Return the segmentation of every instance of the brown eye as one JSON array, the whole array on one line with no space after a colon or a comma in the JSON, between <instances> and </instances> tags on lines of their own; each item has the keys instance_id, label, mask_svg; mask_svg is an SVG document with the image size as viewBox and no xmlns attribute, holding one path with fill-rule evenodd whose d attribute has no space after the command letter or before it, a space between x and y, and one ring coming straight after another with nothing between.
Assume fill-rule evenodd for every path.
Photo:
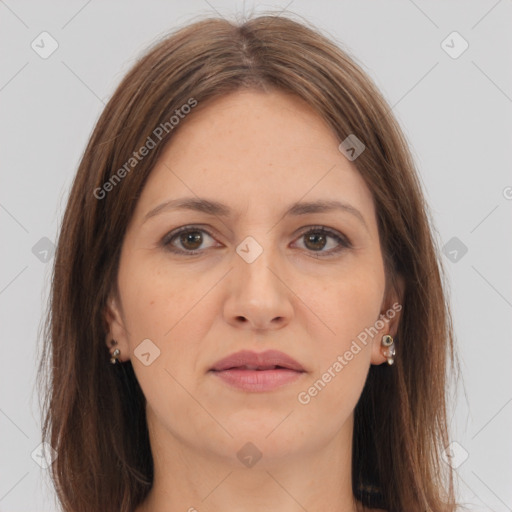
<instances>
[{"instance_id":1,"label":"brown eye","mask_svg":"<svg viewBox=\"0 0 512 512\"><path fill-rule=\"evenodd\" d=\"M321 250L326 246L327 242L327 237L323 234L314 233L316 234L310 234L304 235L305 245L309 248L313 250Z\"/></svg>"},{"instance_id":2,"label":"brown eye","mask_svg":"<svg viewBox=\"0 0 512 512\"><path fill-rule=\"evenodd\" d=\"M321 226L311 228L300 236L298 240L303 240L304 247L310 254L316 257L328 257L344 249L352 247L350 241L343 235L338 232ZM212 245L203 247L209 237L214 242L213 238L206 230L191 226L185 226L168 234L163 238L161 243L165 248L174 253L181 255L196 255L206 251L206 249L214 247Z\"/></svg>"},{"instance_id":3,"label":"brown eye","mask_svg":"<svg viewBox=\"0 0 512 512\"><path fill-rule=\"evenodd\" d=\"M163 246L172 252L185 255L193 255L198 254L209 248L209 247L202 247L206 242L208 238L213 240L213 238L206 230L185 226L166 235L161 242ZM210 248L214 245L210 243Z\"/></svg>"},{"instance_id":4,"label":"brown eye","mask_svg":"<svg viewBox=\"0 0 512 512\"><path fill-rule=\"evenodd\" d=\"M186 249L194 250L199 248L203 241L201 233L198 231L189 231L179 235L179 239L182 246Z\"/></svg>"},{"instance_id":5,"label":"brown eye","mask_svg":"<svg viewBox=\"0 0 512 512\"><path fill-rule=\"evenodd\" d=\"M304 239L303 243L305 248L316 257L328 257L344 249L352 247L350 241L344 236L337 232L319 225L318 227L309 228L307 232L303 233L299 239Z\"/></svg>"}]
</instances>

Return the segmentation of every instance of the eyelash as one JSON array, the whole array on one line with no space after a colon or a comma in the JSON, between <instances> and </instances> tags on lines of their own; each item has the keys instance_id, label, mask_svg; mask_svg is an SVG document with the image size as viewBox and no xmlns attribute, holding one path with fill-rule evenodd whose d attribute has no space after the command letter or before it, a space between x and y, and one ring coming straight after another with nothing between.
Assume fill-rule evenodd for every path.
<instances>
[{"instance_id":1,"label":"eyelash","mask_svg":"<svg viewBox=\"0 0 512 512\"><path fill-rule=\"evenodd\" d=\"M300 238L312 233L326 235L332 238L341 245L328 251L309 251L317 257L326 258L332 256L345 249L351 248L352 244L348 239L337 232L323 226L309 226L307 230L301 233L298 238ZM214 238L208 231L197 226L190 225L192 226L184 226L165 235L161 242L162 246L163 246L172 253L184 256L193 256L205 252L205 249L193 250L181 250L171 245L172 241L182 234L189 232L200 232L205 233L212 238Z\"/></svg>"}]
</instances>

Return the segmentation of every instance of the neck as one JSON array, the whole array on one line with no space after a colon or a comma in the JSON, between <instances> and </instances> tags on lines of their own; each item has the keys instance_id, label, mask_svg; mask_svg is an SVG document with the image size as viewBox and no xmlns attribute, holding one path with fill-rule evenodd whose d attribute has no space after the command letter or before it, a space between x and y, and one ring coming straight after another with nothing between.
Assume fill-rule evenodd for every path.
<instances>
[{"instance_id":1,"label":"neck","mask_svg":"<svg viewBox=\"0 0 512 512\"><path fill-rule=\"evenodd\" d=\"M196 512L226 510L233 512L254 512L264 510L284 512L303 512L307 510L320 510L328 512L356 512L360 509L353 496L351 481L351 468L353 417L348 420L329 442L322 444L309 443L307 451L273 458L270 444L263 449L262 457L250 467L246 467L235 457L227 455L223 457L187 444L159 425L148 410L148 423L154 463L154 484L146 499L136 512ZM244 442L236 442L235 446L244 446ZM246 448L248 454L253 455L250 448Z\"/></svg>"}]
</instances>

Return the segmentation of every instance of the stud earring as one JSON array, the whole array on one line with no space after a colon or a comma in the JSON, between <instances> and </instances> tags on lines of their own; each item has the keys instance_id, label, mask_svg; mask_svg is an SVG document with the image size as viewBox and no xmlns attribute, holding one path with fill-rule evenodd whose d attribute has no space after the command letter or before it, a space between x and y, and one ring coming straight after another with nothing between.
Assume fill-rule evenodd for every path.
<instances>
[{"instance_id":1,"label":"stud earring","mask_svg":"<svg viewBox=\"0 0 512 512\"><path fill-rule=\"evenodd\" d=\"M393 337L389 335L384 335L381 342L382 347L385 347L382 351L383 355L387 358L388 365L392 365L394 362L394 357L396 352Z\"/></svg>"},{"instance_id":2,"label":"stud earring","mask_svg":"<svg viewBox=\"0 0 512 512\"><path fill-rule=\"evenodd\" d=\"M113 353L111 358L110 361L112 364L116 364L119 360L118 361L118 357L120 354L120 350L117 348L116 348ZM111 344L113 346L117 345L117 343L114 339L113 341L112 339Z\"/></svg>"}]
</instances>

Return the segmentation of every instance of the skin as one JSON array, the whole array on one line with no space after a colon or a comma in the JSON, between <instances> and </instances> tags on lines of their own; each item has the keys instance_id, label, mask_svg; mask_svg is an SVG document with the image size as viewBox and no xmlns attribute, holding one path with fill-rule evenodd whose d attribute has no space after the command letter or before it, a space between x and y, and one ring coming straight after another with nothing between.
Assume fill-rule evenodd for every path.
<instances>
[{"instance_id":1,"label":"skin","mask_svg":"<svg viewBox=\"0 0 512 512\"><path fill-rule=\"evenodd\" d=\"M338 149L339 141L323 120L302 100L281 92L266 93L245 90L199 105L181 125L154 168L137 203L123 243L118 278L119 296L111 295L106 312L110 330L107 340L116 339L121 362L130 360L147 401L147 418L155 469L154 487L136 512L207 511L361 511L351 491L351 450L354 408L360 396L370 365L386 363L380 344L383 334L396 335L399 312L381 328L308 404L298 403L298 393L309 389L365 329L371 326L402 297L387 288L372 194L354 166ZM208 371L217 360L243 349L258 351L277 348L297 360L306 370L298 380L270 392L254 393L234 389ZM234 212L227 218L188 210L166 210L144 221L144 216L161 202L186 196L208 198L227 204ZM365 222L345 210L282 218L285 208L297 201L319 200L340 200L358 209ZM200 255L173 254L161 242L174 229L191 224L193 232L200 228L199 243L175 236L172 246L185 252L199 250ZM320 224L350 239L351 247L344 247L328 235L324 242L308 242L307 231ZM248 235L255 239L264 252L249 264L235 250ZM133 352L148 338L161 352L147 367ZM263 454L253 467L243 465L236 454L249 441Z\"/></svg>"}]
</instances>

